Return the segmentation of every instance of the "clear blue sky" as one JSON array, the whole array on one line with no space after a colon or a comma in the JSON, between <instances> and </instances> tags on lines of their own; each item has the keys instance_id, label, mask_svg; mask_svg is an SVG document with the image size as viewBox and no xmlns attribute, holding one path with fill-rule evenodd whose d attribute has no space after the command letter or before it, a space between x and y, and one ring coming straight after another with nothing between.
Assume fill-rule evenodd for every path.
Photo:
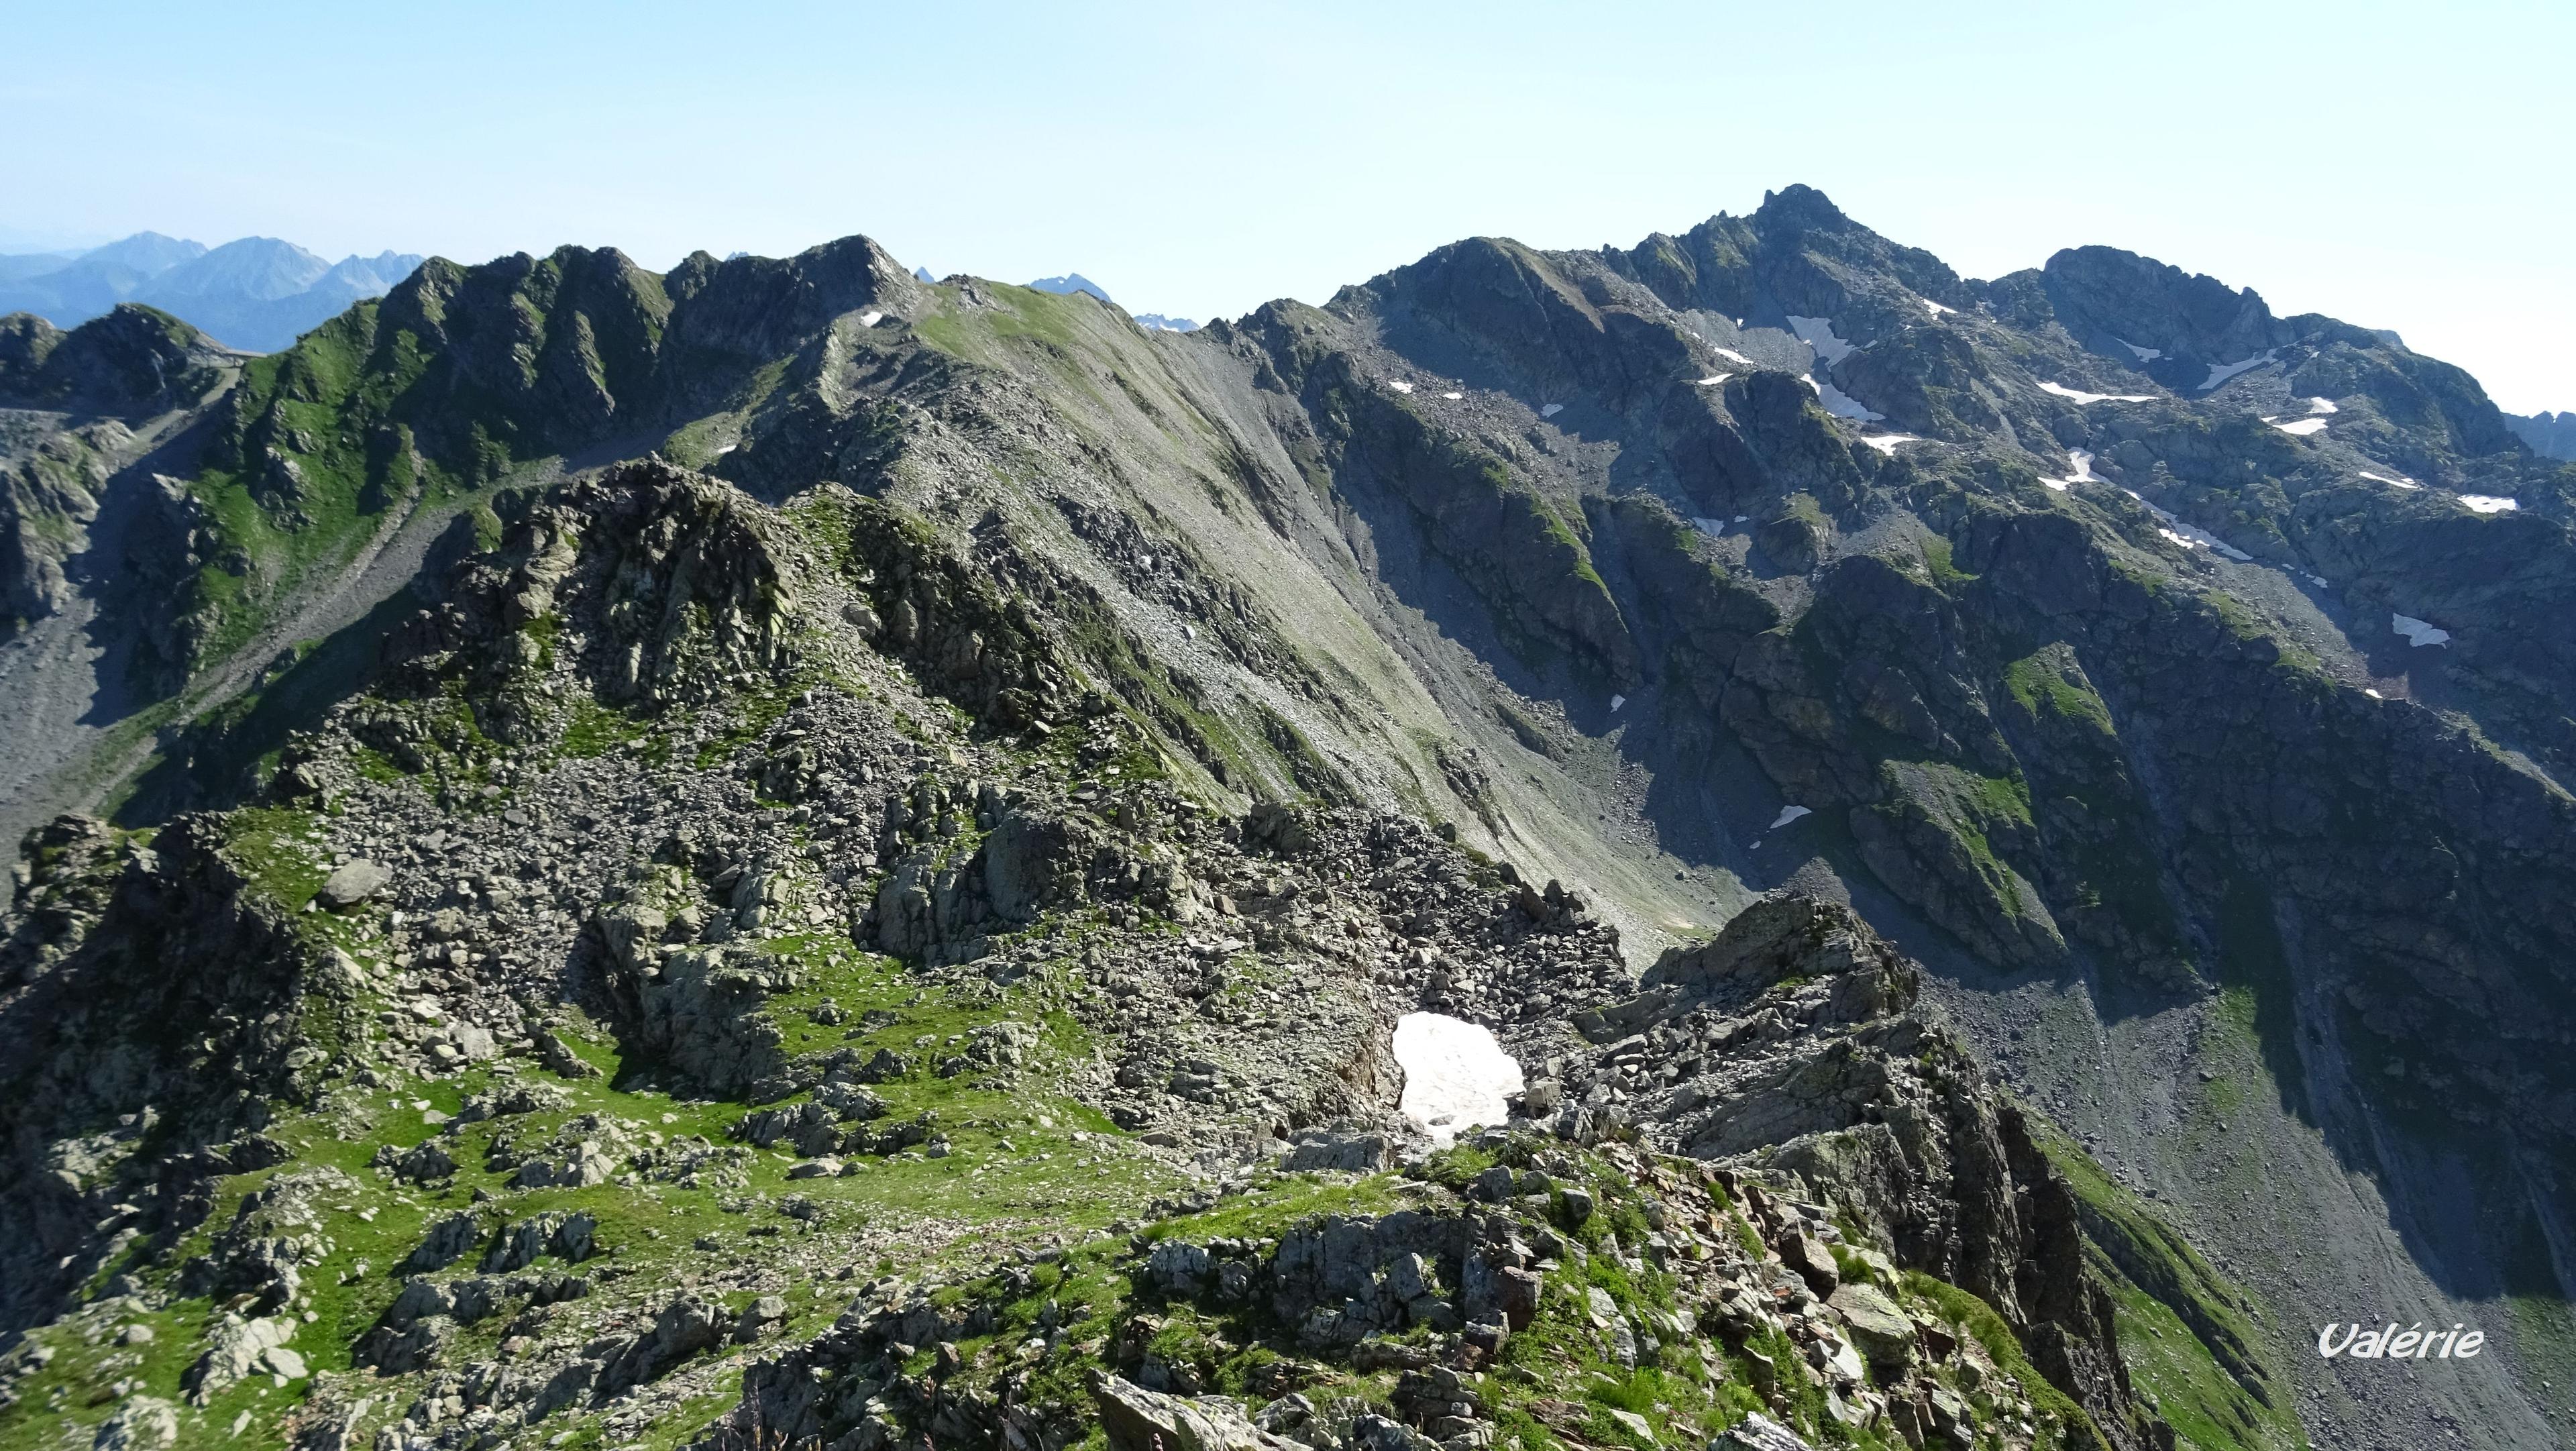
<instances>
[{"instance_id":1,"label":"clear blue sky","mask_svg":"<svg viewBox=\"0 0 2576 1451\"><path fill-rule=\"evenodd\" d=\"M1275 295L1315 300L1455 237L1490 232L1553 247L1620 243L1758 204L1765 189L1804 180L1874 227L1982 277L2036 264L2065 244L2114 243L2260 290L2281 311L2325 310L2474 369L2508 408L2576 408L2576 187L2576 4L1884 4L1346 5L783 4L77 5L18 0L0 21L0 250L99 240L147 228L215 243L245 234L280 235L332 256L390 248L472 259L569 242L615 245L658 267L696 248L777 253L863 230L909 262L1014 280L1080 269L1134 310L1233 316Z\"/></svg>"}]
</instances>

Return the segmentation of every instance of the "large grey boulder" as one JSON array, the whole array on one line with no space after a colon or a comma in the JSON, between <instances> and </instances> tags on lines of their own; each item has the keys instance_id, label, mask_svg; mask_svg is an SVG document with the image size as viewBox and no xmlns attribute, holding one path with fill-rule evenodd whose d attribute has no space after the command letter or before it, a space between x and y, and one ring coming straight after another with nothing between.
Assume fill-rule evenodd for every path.
<instances>
[{"instance_id":1,"label":"large grey boulder","mask_svg":"<svg viewBox=\"0 0 2576 1451\"><path fill-rule=\"evenodd\" d=\"M1735 1426L1719 1433L1708 1443L1707 1451L1814 1451L1809 1443L1780 1423L1759 1413L1753 1413Z\"/></svg>"},{"instance_id":2,"label":"large grey boulder","mask_svg":"<svg viewBox=\"0 0 2576 1451\"><path fill-rule=\"evenodd\" d=\"M295 1322L287 1317L246 1319L226 1314L209 1334L209 1348L182 1378L190 1400L201 1406L262 1365L270 1352L284 1347L293 1334Z\"/></svg>"},{"instance_id":3,"label":"large grey boulder","mask_svg":"<svg viewBox=\"0 0 2576 1451\"><path fill-rule=\"evenodd\" d=\"M175 1408L170 1402L147 1395L138 1395L129 1399L100 1425L93 1438L93 1451L154 1451L175 1445L178 1432Z\"/></svg>"},{"instance_id":4,"label":"large grey boulder","mask_svg":"<svg viewBox=\"0 0 2576 1451\"><path fill-rule=\"evenodd\" d=\"M1148 1390L1115 1374L1097 1374L1092 1387L1101 1412L1102 1427L1115 1451L1305 1451L1299 1444L1258 1428L1237 1403L1223 1396L1185 1398Z\"/></svg>"},{"instance_id":5,"label":"large grey boulder","mask_svg":"<svg viewBox=\"0 0 2576 1451\"><path fill-rule=\"evenodd\" d=\"M322 906L334 910L341 910L364 902L384 889L391 881L391 872L381 864L360 857L340 866L328 876L315 897Z\"/></svg>"},{"instance_id":6,"label":"large grey boulder","mask_svg":"<svg viewBox=\"0 0 2576 1451\"><path fill-rule=\"evenodd\" d=\"M1873 1286L1856 1282L1842 1284L1829 1295L1827 1303L1840 1313L1855 1345L1875 1364L1902 1365L1911 1359L1916 1344L1913 1324L1891 1299Z\"/></svg>"}]
</instances>

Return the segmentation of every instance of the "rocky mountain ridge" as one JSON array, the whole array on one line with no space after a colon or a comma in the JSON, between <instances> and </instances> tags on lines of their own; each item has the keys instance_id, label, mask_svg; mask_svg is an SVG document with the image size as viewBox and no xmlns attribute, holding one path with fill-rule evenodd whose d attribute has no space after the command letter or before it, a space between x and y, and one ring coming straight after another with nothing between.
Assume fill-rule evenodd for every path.
<instances>
[{"instance_id":1,"label":"rocky mountain ridge","mask_svg":"<svg viewBox=\"0 0 2576 1451\"><path fill-rule=\"evenodd\" d=\"M2576 457L2576 414L2543 412L2532 416L2505 415L2506 425L2536 453L2549 458L2564 460Z\"/></svg>"},{"instance_id":2,"label":"rocky mountain ridge","mask_svg":"<svg viewBox=\"0 0 2576 1451\"><path fill-rule=\"evenodd\" d=\"M1975 283L1791 187L1754 214L1591 254L1471 239L1310 307L1286 301L1188 335L1149 332L1095 297L912 275L868 241L649 272L606 250L420 269L276 357L242 361L137 308L64 335L15 321L0 349L31 591L9 662L36 701L127 701L144 745L36 712L14 810L91 807L32 836L8 930L15 1152L11 1435L493 1446L583 1436L767 1443L1487 1445L2289 1445L2463 1430L2492 1445L2551 1445L2564 1357L2568 1047L2566 707L2569 471L2523 448L2468 378L2393 341L2105 248ZM1399 1114L1393 1021L1423 1010L1487 1025L1529 1078L1509 1125L1437 1154ZM2301 1334L2380 1306L2484 1321L2498 1351L2404 1384L2301 1351ZM94 526L50 481L88 437ZM2248 1240L2255 1187L2299 1234Z\"/></svg>"}]
</instances>

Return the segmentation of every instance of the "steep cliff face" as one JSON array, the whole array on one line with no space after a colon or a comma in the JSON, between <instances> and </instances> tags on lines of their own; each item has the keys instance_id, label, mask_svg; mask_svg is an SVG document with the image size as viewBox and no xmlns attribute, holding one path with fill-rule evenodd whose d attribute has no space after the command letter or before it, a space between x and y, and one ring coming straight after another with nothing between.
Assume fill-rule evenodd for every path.
<instances>
[{"instance_id":1,"label":"steep cliff face","mask_svg":"<svg viewBox=\"0 0 2576 1451\"><path fill-rule=\"evenodd\" d=\"M375 1026L141 1149L115 1181L137 1235L108 1255L61 1205L9 1205L51 1259L16 1317L234 1314L212 1384L275 1349L283 1305L333 1317L332 1369L411 1378L395 1407L326 1381L290 1420L338 1434L517 1436L560 1414L635 1432L707 1395L714 1343L783 1317L571 1267L608 1241L649 1269L771 1203L814 1252L742 1256L802 1316L829 1258L1031 1250L1045 1193L1080 1227L1214 1213L1249 1161L1362 1174L1306 1208L1379 1216L1398 1129L1386 1030L1417 1008L1489 1022L1533 1079L1516 1137L1477 1150L1513 1174L1712 1162L1701 1239L1754 1238L1731 1286L1633 1278L1701 1258L1640 1213L1589 1285L1640 1301L1569 1319L1625 1389L1450 1416L1608 1445L1579 1403L1690 1422L1692 1437L1755 1410L1828 1441L1999 1434L2010 1444L2268 1446L2445 1416L2509 1445L2547 1435L2528 1390L2563 1359L2575 1021L2566 647L2571 472L2520 447L2467 377L2370 334L2106 248L1979 284L1791 187L1752 214L1594 254L1467 240L1310 306L1285 301L1187 335L1146 332L1094 296L912 278L868 241L647 273L612 251L438 263L158 422L149 467L31 411L28 457L140 516L118 542L136 661L168 713L159 753L81 868L30 867L13 929L59 962L0 1008L31 1044L58 1015L41 982L109 984L160 922L138 882L196 903L191 953L257 966L261 1054L293 1056L336 949ZM934 1306L956 1353L853 1324L760 1376L723 1433L1036 1440L1125 1417L1041 1355L1020 1391L977 1355L1042 1312L1022 1285L980 1330ZM1400 1441L1443 1420L1363 1387L1369 1333L1465 1334L1411 1295L1275 1376L1230 1358L1281 1327L1201 1304L1221 1351L1110 1323L1091 1350L1069 1300L1032 1337L1155 1394L1309 1396L1322 1451L1356 1444L1345 1392ZM2288 1351L2304 1326L2408 1295L2523 1306L2411 1410ZM2317 1272L2244 1250L2242 1184L2212 1167L2224 1142L2277 1144L2278 1203L2327 1205L2355 1256ZM41 1094L16 1132L23 1166L202 1085L152 1051L91 1099ZM1473 1251L1545 1280L1534 1225L1575 1229L1555 1200L1539 1216L1409 1247L1441 1300ZM163 839L258 840L299 865L239 892L213 845L112 872L100 862L182 808ZM292 1230L296 1209L383 1189L386 1229ZM1541 1371L1467 1335L1409 1370ZM1877 1374L1853 1344L1879 1331L1931 1354L1923 1378ZM1279 1277L1269 1210L1210 1255ZM226 1148L268 1115L299 1160L281 1171ZM0 365L42 374L73 344L20 328ZM271 1196L201 1229L209 1194ZM1827 1265L1891 1303L1834 1301Z\"/></svg>"}]
</instances>

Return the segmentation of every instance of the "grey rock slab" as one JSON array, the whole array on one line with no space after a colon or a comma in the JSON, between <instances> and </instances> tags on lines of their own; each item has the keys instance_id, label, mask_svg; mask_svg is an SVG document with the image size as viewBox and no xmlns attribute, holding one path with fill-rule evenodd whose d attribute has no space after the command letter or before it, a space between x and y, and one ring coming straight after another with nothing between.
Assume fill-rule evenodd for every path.
<instances>
[{"instance_id":1,"label":"grey rock slab","mask_svg":"<svg viewBox=\"0 0 2576 1451\"><path fill-rule=\"evenodd\" d=\"M1297 1443L1256 1427L1240 1406L1223 1396L1192 1399L1150 1391L1111 1373L1095 1377L1093 1390L1107 1437L1116 1451L1302 1451Z\"/></svg>"},{"instance_id":2,"label":"grey rock slab","mask_svg":"<svg viewBox=\"0 0 2576 1451\"><path fill-rule=\"evenodd\" d=\"M1756 1412L1733 1427L1719 1433L1708 1442L1707 1451L1814 1451L1809 1443L1780 1423Z\"/></svg>"},{"instance_id":3,"label":"grey rock slab","mask_svg":"<svg viewBox=\"0 0 2576 1451\"><path fill-rule=\"evenodd\" d=\"M391 872L380 864L364 857L347 862L333 871L316 894L316 900L329 909L342 910L365 901L382 891L391 881Z\"/></svg>"}]
</instances>

